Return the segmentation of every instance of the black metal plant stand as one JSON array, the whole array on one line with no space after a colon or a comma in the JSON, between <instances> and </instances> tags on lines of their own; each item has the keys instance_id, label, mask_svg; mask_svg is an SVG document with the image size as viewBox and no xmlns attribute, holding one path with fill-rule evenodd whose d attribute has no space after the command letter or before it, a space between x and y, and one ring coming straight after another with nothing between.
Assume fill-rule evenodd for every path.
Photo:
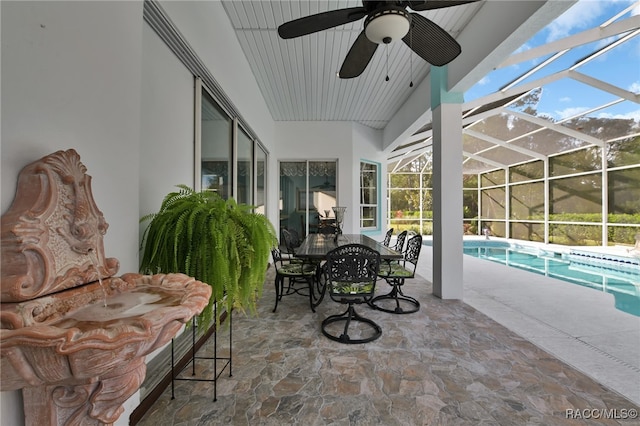
<instances>
[{"instance_id":1,"label":"black metal plant stand","mask_svg":"<svg viewBox=\"0 0 640 426\"><path fill-rule=\"evenodd\" d=\"M214 394L213 402L217 401L217 381L228 366L230 378L232 375L232 314L228 311L229 331L229 357L217 357L218 333L218 329L214 330L213 336L213 356L196 356L196 351L195 347L196 341L197 317L193 317L192 332L192 338L191 359L181 368L177 370L175 365L174 350L174 339L172 339L171 346L171 400L175 399L175 391L174 382L179 380L184 381L192 381L213 382ZM214 374L213 378L196 378L196 359L213 361L213 370ZM192 368L192 377L180 377L181 374L190 364ZM214 301L214 318L217 318L217 303ZM223 365L218 373L218 361L222 361Z\"/></svg>"}]
</instances>

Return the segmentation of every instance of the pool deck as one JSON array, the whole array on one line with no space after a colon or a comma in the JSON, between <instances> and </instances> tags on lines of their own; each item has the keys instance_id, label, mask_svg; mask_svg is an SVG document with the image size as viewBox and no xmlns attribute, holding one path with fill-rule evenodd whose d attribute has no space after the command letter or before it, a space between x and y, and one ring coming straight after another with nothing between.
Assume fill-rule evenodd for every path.
<instances>
[{"instance_id":1,"label":"pool deck","mask_svg":"<svg viewBox=\"0 0 640 426\"><path fill-rule=\"evenodd\" d=\"M463 298L464 302L563 361L593 378L605 386L621 394L636 404L640 404L640 318L616 309L614 305L614 296L608 293L470 256L464 255ZM417 271L425 279L432 281L432 247L424 245ZM625 247L593 249L623 255ZM550 250L558 247L544 246ZM491 237L491 240L506 240Z\"/></svg>"}]
</instances>

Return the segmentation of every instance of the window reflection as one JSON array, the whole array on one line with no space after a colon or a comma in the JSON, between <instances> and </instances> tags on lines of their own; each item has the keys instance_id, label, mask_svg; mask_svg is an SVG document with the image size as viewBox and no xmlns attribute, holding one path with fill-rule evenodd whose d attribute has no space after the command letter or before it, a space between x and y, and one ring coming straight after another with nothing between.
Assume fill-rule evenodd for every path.
<instances>
[{"instance_id":1,"label":"window reflection","mask_svg":"<svg viewBox=\"0 0 640 426\"><path fill-rule=\"evenodd\" d=\"M336 161L282 161L280 165L280 196L279 200L280 216L280 227L295 231L299 236L303 237L311 232L318 232L321 225L335 220L332 208L337 205L336 179L337 167Z\"/></svg>"},{"instance_id":2,"label":"window reflection","mask_svg":"<svg viewBox=\"0 0 640 426\"><path fill-rule=\"evenodd\" d=\"M243 203L253 205L253 199L252 195L253 189L253 165L252 161L253 155L253 140L248 136L244 130L240 128L238 133L237 142L237 193L235 198L238 203Z\"/></svg>"},{"instance_id":3,"label":"window reflection","mask_svg":"<svg viewBox=\"0 0 640 426\"><path fill-rule=\"evenodd\" d=\"M376 228L378 225L378 184L379 174L378 176L379 165L367 162L360 162L360 228Z\"/></svg>"},{"instance_id":4,"label":"window reflection","mask_svg":"<svg viewBox=\"0 0 640 426\"><path fill-rule=\"evenodd\" d=\"M256 195L254 203L256 207L256 212L262 214L266 214L266 210L265 205L266 201L267 165L267 155L263 148L258 144L256 151Z\"/></svg>"},{"instance_id":5,"label":"window reflection","mask_svg":"<svg viewBox=\"0 0 640 426\"><path fill-rule=\"evenodd\" d=\"M233 120L222 110L204 88L202 91L201 114L201 186L204 190L216 191L225 199L231 195L231 147Z\"/></svg>"}]
</instances>

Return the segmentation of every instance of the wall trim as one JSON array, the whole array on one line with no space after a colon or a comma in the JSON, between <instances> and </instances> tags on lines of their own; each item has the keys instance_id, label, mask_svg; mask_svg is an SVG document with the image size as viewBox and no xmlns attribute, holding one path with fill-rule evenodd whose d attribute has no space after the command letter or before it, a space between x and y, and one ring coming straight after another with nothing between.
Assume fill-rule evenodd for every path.
<instances>
[{"instance_id":1,"label":"wall trim","mask_svg":"<svg viewBox=\"0 0 640 426\"><path fill-rule=\"evenodd\" d=\"M170 19L159 3L155 0L144 0L143 19L195 77L200 78L209 90L221 107L232 117L236 117L252 139L257 140L259 139L256 134L239 112L233 103L228 97L220 85L215 79L206 66L201 60Z\"/></svg>"}]
</instances>

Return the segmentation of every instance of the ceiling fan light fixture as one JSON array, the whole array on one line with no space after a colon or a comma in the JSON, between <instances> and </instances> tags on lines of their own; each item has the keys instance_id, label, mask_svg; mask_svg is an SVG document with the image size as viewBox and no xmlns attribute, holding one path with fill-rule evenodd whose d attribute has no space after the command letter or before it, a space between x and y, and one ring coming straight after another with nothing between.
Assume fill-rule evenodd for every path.
<instances>
[{"instance_id":1,"label":"ceiling fan light fixture","mask_svg":"<svg viewBox=\"0 0 640 426\"><path fill-rule=\"evenodd\" d=\"M410 26L410 15L404 8L386 8L370 14L365 21L365 36L372 42L378 44L388 44L392 41L401 39L408 33Z\"/></svg>"}]
</instances>

